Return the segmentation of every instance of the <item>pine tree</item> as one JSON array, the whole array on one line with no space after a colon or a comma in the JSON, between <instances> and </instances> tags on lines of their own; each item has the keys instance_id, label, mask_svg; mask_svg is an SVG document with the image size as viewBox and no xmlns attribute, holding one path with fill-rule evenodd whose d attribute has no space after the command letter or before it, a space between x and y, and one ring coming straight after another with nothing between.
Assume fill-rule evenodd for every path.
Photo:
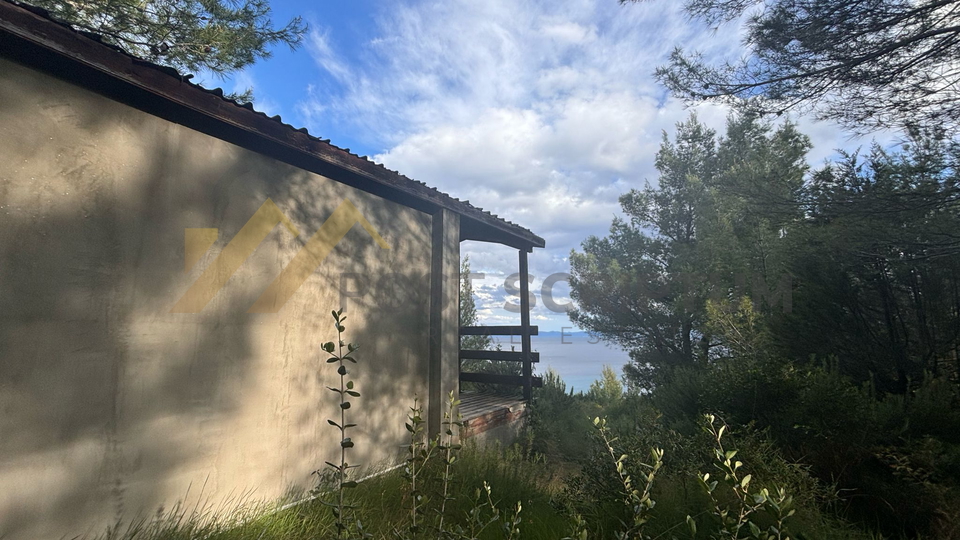
<instances>
[{"instance_id":1,"label":"pine tree","mask_svg":"<svg viewBox=\"0 0 960 540\"><path fill-rule=\"evenodd\" d=\"M668 65L657 69L657 77L678 95L692 101L708 100L730 102L756 98L763 111L778 114L788 110L814 111L821 118L832 119L857 131L906 126L943 127L955 132L960 125L960 72L957 68L960 55L960 0L774 0L763 2L751 0L690 0L684 4L689 16L712 27L744 20L743 42L747 52L734 62L712 62L698 52L688 53L677 47Z\"/></svg>"},{"instance_id":2,"label":"pine tree","mask_svg":"<svg viewBox=\"0 0 960 540\"><path fill-rule=\"evenodd\" d=\"M300 16L281 27L275 27L270 19L271 11L267 0L83 0L66 2L58 0L30 0L34 5L48 10L53 17L64 21L79 29L100 35L106 42L116 46L137 57L187 72L208 71L221 75L240 70L270 55L269 47L283 43L293 48L298 47L307 29Z\"/></svg>"},{"instance_id":3,"label":"pine tree","mask_svg":"<svg viewBox=\"0 0 960 540\"><path fill-rule=\"evenodd\" d=\"M469 256L465 256L461 263L460 270L459 317L461 327L468 326L477 326L479 320L474 297L471 276L471 270ZM461 339L461 349L466 350L485 350L489 349L492 339L488 336L463 336Z\"/></svg>"},{"instance_id":4,"label":"pine tree","mask_svg":"<svg viewBox=\"0 0 960 540\"><path fill-rule=\"evenodd\" d=\"M571 253L571 294L578 307L569 315L573 323L629 350L632 362L623 367L631 387L649 387L678 368L693 368L710 360L730 344L711 334L707 321L708 301L738 302L742 296L756 296L757 309L765 313L777 308L774 301L783 301L767 289L771 285L776 289L789 261L786 255L786 230L802 218L797 199L806 169L804 157L810 143L789 123L775 128L749 113L731 115L725 138L721 138L693 118L679 125L672 141L666 134L655 162L660 174L656 185L628 192L620 200L625 217L615 219L606 238L590 237L582 243L582 253Z\"/></svg>"}]
</instances>

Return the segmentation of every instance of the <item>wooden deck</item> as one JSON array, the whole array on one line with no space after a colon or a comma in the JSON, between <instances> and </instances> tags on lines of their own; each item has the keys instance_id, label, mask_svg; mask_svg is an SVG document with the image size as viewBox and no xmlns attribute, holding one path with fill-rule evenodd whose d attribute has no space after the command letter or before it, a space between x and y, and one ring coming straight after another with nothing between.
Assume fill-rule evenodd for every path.
<instances>
[{"instance_id":1,"label":"wooden deck","mask_svg":"<svg viewBox=\"0 0 960 540\"><path fill-rule=\"evenodd\" d=\"M526 402L519 396L506 396L489 393L469 392L460 393L460 413L464 421L463 437L469 437L502 425L521 420L526 415Z\"/></svg>"}]
</instances>

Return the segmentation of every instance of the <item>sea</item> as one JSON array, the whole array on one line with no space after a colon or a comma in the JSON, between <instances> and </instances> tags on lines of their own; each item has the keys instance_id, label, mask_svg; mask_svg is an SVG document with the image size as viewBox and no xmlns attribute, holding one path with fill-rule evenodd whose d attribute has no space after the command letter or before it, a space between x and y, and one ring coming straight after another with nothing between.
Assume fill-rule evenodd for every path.
<instances>
[{"instance_id":1,"label":"sea","mask_svg":"<svg viewBox=\"0 0 960 540\"><path fill-rule=\"evenodd\" d=\"M535 374L543 374L549 367L557 372L565 383L568 391L580 392L588 390L591 383L601 377L601 372L604 365L610 366L618 375L622 374L622 366L630 361L628 353L617 345L609 344L584 332L541 332L536 336L531 336L532 349L540 353L540 363L535 365ZM503 350L521 350L520 337L498 338Z\"/></svg>"}]
</instances>

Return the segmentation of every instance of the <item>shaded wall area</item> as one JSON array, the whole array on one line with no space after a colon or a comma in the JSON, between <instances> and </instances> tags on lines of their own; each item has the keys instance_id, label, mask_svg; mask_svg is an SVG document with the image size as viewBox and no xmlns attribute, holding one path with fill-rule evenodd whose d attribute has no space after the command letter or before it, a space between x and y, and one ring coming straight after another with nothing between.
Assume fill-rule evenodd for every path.
<instances>
[{"instance_id":1,"label":"shaded wall area","mask_svg":"<svg viewBox=\"0 0 960 540\"><path fill-rule=\"evenodd\" d=\"M0 538L51 538L99 533L110 524L176 504L226 507L235 502L272 499L312 487L311 472L335 455L338 434L324 420L337 415L336 396L323 388L338 380L318 345L336 338L329 312L341 305L341 279L348 283L346 339L361 345L354 377L363 396L350 411L358 425L353 461L371 468L395 463L404 437L403 420L412 397L429 393L431 305L432 217L155 117L15 63L0 59L0 430ZM361 227L355 225L276 315L245 312L345 198L351 200L392 248L383 250ZM296 238L281 225L269 234L201 313L170 313L170 309L268 197L273 200L301 233ZM184 272L184 228L219 228L217 240L190 271ZM457 266L447 261L442 278L457 290ZM457 360L445 357L447 379Z\"/></svg>"}]
</instances>

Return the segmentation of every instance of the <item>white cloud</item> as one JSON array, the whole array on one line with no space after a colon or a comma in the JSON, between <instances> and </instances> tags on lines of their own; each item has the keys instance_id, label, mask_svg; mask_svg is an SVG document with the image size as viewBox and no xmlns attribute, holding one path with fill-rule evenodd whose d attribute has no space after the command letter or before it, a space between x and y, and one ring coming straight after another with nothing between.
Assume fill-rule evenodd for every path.
<instances>
[{"instance_id":1,"label":"white cloud","mask_svg":"<svg viewBox=\"0 0 960 540\"><path fill-rule=\"evenodd\" d=\"M553 39L560 43L575 44L582 44L594 41L597 37L597 30L595 26L586 26L570 21L561 21L553 24L546 24L540 27L539 32L543 35Z\"/></svg>"},{"instance_id":2,"label":"white cloud","mask_svg":"<svg viewBox=\"0 0 960 540\"><path fill-rule=\"evenodd\" d=\"M319 67L334 77L338 82L349 87L352 83L353 77L350 67L340 60L330 44L328 32L317 30L313 30L308 37L308 45L310 49L312 58Z\"/></svg>"},{"instance_id":3,"label":"white cloud","mask_svg":"<svg viewBox=\"0 0 960 540\"><path fill-rule=\"evenodd\" d=\"M377 36L364 45L360 63L349 63L331 45L330 28L313 32L307 46L317 65L339 84L334 87L313 87L299 107L311 124L339 123L383 150L374 159L406 174L533 230L545 238L548 247L531 255L531 266L540 276L568 270L566 256L589 234L604 234L618 209L618 195L656 178L653 162L664 130L669 131L690 113L655 82L652 73L678 43L701 50L710 57L728 57L737 53L741 35L735 31L713 34L687 22L677 2L662 1L620 6L614 1L566 0L530 2L491 0L484 2L453 1L392 3L381 8ZM472 256L475 270L508 275L517 267L515 250L468 242L463 249ZM812 157L817 165L837 146L851 145L835 127L804 121L802 126L818 144ZM481 292L481 313L491 324L512 316L495 305L503 300L485 287ZM716 105L697 107L700 120L722 133L727 110Z\"/></svg>"}]
</instances>

